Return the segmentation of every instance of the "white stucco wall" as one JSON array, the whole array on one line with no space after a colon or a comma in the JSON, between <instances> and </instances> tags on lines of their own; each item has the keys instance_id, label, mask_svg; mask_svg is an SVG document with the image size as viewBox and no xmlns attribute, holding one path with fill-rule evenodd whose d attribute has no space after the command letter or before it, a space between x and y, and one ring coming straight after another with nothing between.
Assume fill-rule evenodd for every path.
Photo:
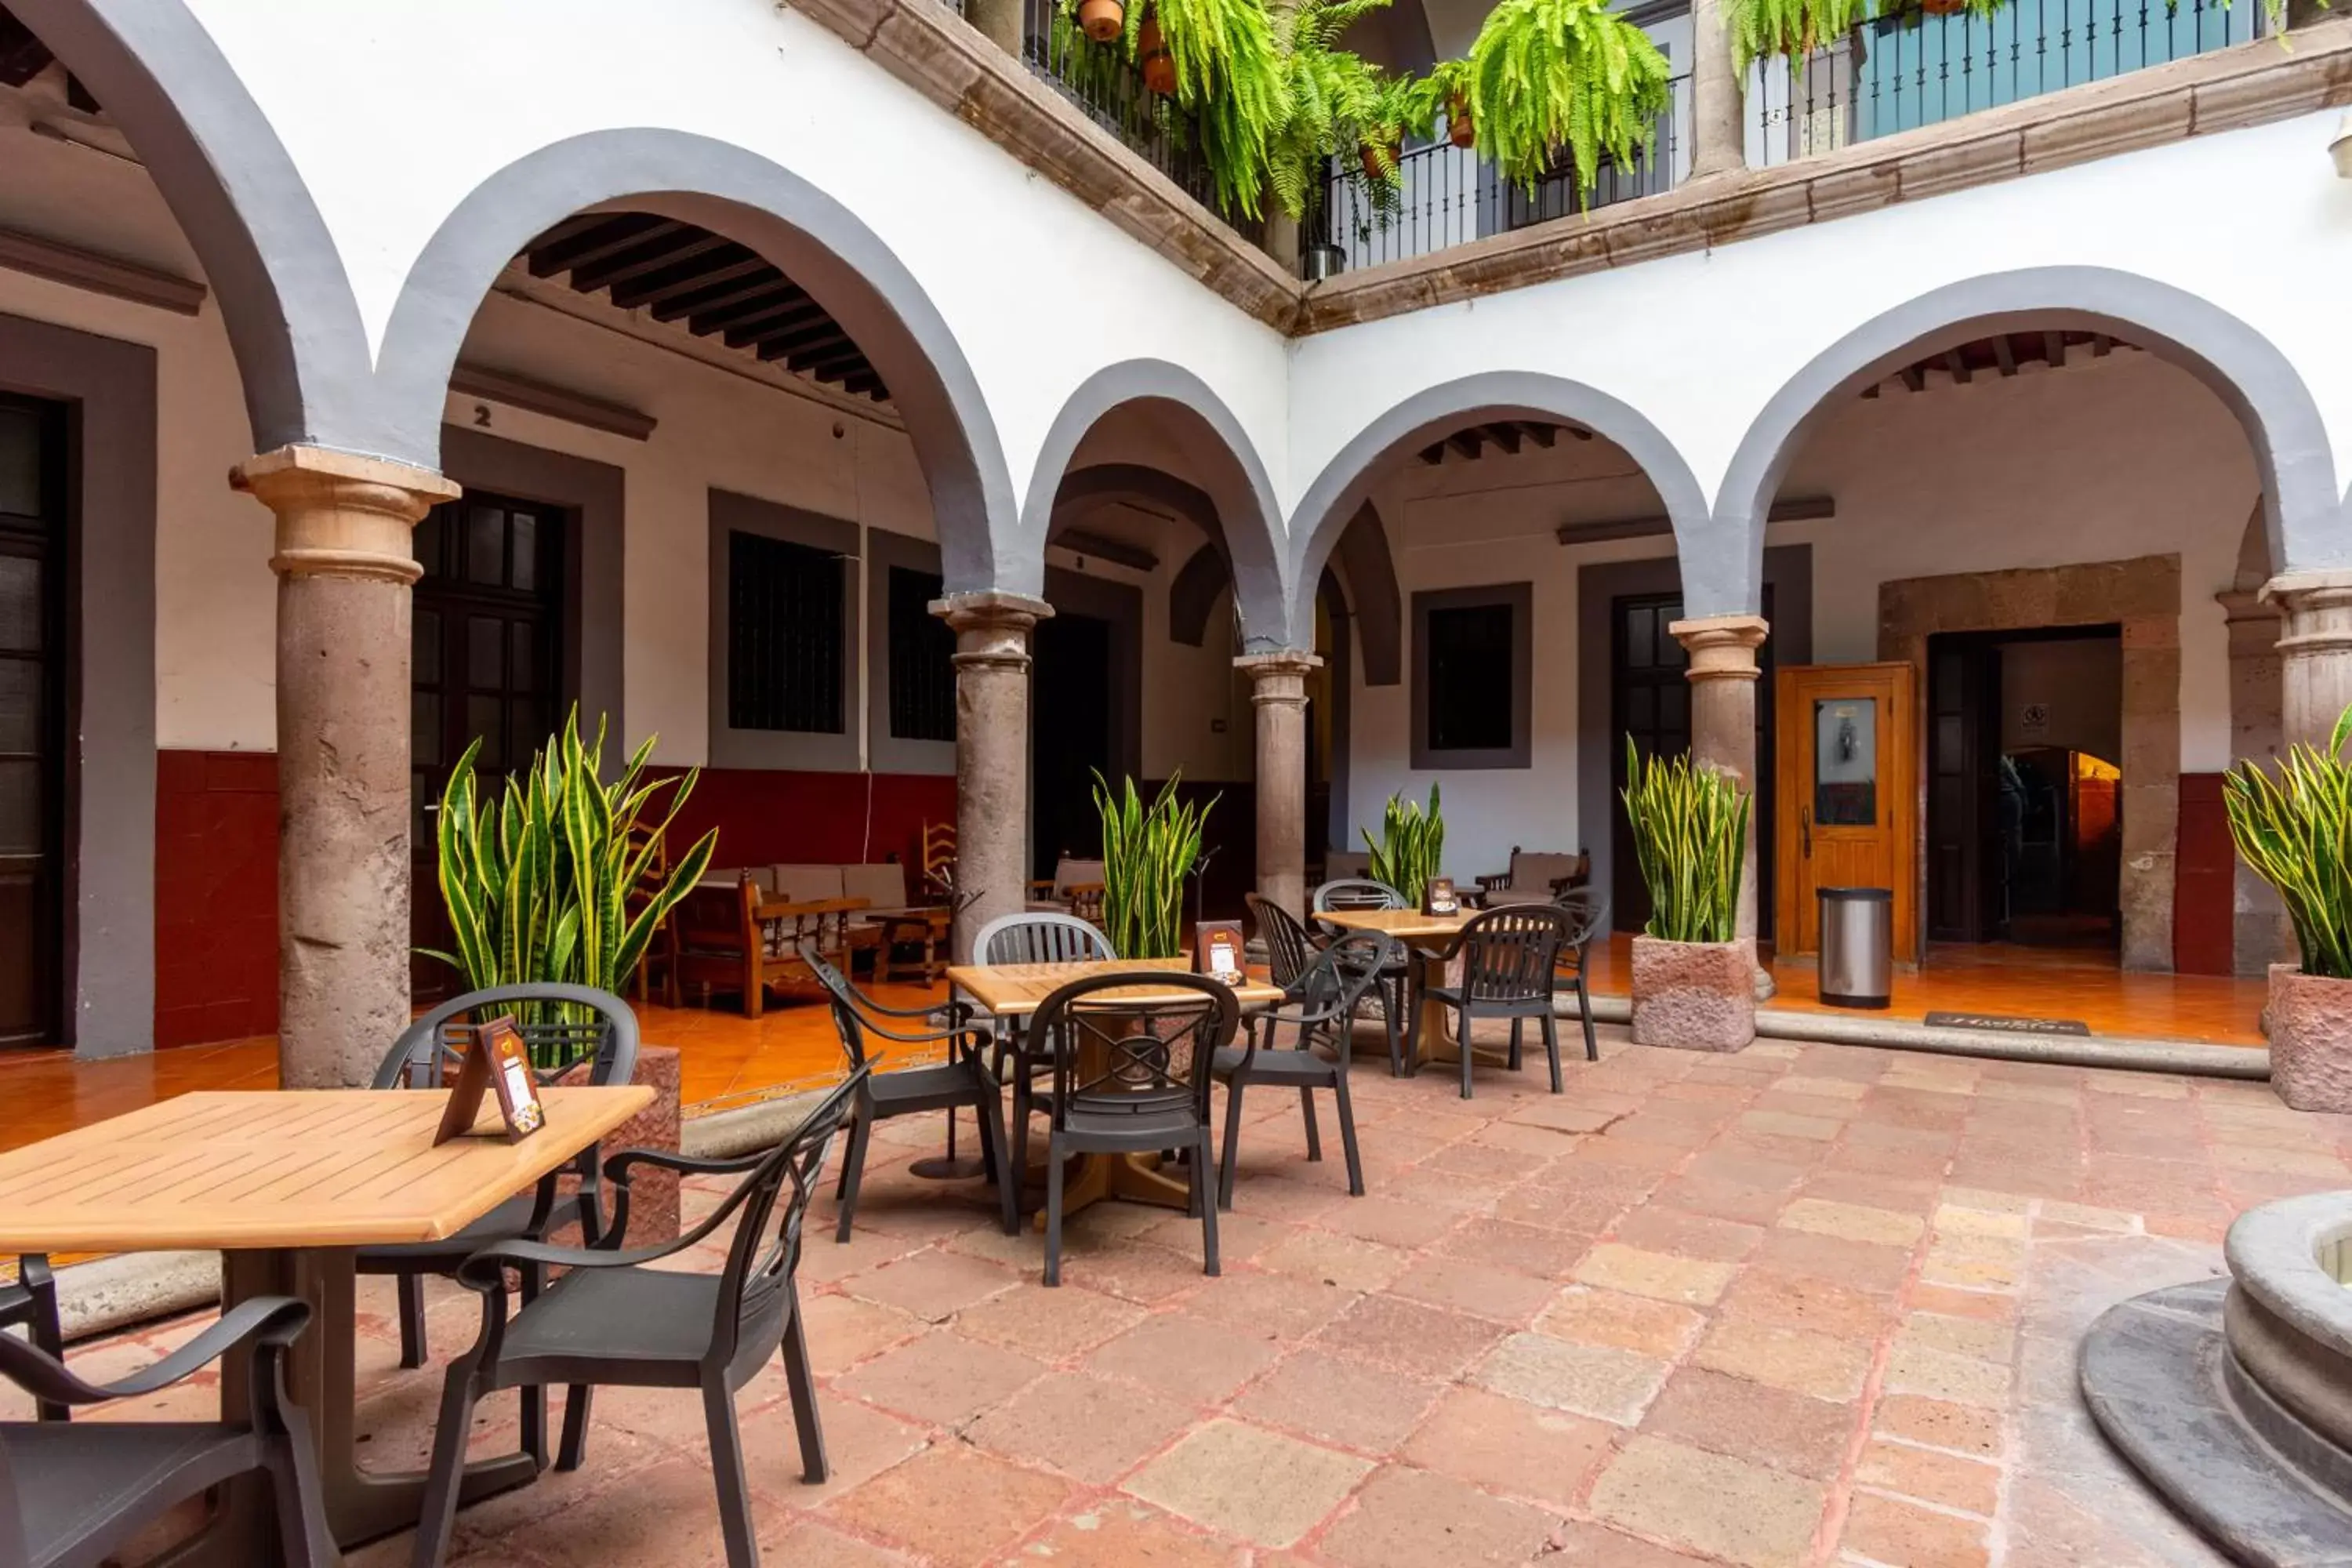
<instances>
[{"instance_id":1,"label":"white stucco wall","mask_svg":"<svg viewBox=\"0 0 2352 1568\"><path fill-rule=\"evenodd\" d=\"M1040 443L1071 392L1097 369L1123 360L1155 356L1191 369L1232 407L1281 484L1287 374L1282 340L803 16L764 0L670 0L652 13L635 0L417 0L369 8L363 26L346 8L196 0L192 7L248 87L310 187L346 265L372 343L379 342L408 268L447 214L488 175L539 148L571 136L614 127L661 127L718 138L772 159L851 208L915 275L967 355L1002 439L1015 497L1025 494Z\"/></svg>"},{"instance_id":2,"label":"white stucco wall","mask_svg":"<svg viewBox=\"0 0 2352 1568\"><path fill-rule=\"evenodd\" d=\"M2081 357L2055 374L2036 370L1851 402L1819 430L1792 468L1784 494L1833 498L1834 518L1771 527L1768 544L1811 543L1814 663L1869 662L1877 657L1878 585L1893 579L2176 553L2181 558L2181 770L2213 773L2230 764L2226 632L2213 595L2229 586L2256 483L2249 447L2233 416L2195 379L2147 353L2118 353L2103 359ZM1563 548L1552 531L1561 521L1641 515L1655 508L1613 447L1562 445L1552 453L1397 468L1379 492L1406 600L1407 675L1412 669L1410 597L1418 589L1530 581L1534 603L1531 769L1428 773L1408 767L1410 686L1354 688L1349 810L1355 825L1374 825L1391 792L1424 795L1433 776L1444 781L1449 872L1459 878L1503 869L1511 845L1574 849L1605 835L1616 803L1579 799L1578 569L1586 565L1672 555L1664 536Z\"/></svg>"}]
</instances>

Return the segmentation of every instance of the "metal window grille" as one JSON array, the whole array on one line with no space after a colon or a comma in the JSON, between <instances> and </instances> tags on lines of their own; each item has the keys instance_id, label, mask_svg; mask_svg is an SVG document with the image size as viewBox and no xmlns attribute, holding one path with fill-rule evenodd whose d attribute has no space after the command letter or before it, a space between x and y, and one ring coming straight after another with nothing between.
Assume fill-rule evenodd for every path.
<instances>
[{"instance_id":1,"label":"metal window grille","mask_svg":"<svg viewBox=\"0 0 2352 1568\"><path fill-rule=\"evenodd\" d=\"M896 738L954 742L956 736L955 676L952 662L954 634L940 617L930 613L929 605L944 594L942 577L895 565L889 569L887 608L889 659L888 699L890 734Z\"/></svg>"},{"instance_id":2,"label":"metal window grille","mask_svg":"<svg viewBox=\"0 0 2352 1568\"><path fill-rule=\"evenodd\" d=\"M729 724L733 730L842 733L845 726L845 579L842 560L833 552L741 531L729 534Z\"/></svg>"}]
</instances>

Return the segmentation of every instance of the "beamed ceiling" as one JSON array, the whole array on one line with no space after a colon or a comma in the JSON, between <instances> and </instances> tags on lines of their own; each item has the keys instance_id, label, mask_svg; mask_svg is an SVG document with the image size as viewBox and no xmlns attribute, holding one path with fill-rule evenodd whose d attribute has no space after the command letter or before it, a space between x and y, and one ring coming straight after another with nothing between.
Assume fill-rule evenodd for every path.
<instances>
[{"instance_id":1,"label":"beamed ceiling","mask_svg":"<svg viewBox=\"0 0 2352 1568\"><path fill-rule=\"evenodd\" d=\"M646 310L655 320L680 323L698 337L721 339L728 348L877 402L887 401L888 389L857 346L825 310L781 270L746 247L693 225L638 212L577 216L540 235L520 258L536 279L560 279L583 295L604 294L616 309Z\"/></svg>"}]
</instances>

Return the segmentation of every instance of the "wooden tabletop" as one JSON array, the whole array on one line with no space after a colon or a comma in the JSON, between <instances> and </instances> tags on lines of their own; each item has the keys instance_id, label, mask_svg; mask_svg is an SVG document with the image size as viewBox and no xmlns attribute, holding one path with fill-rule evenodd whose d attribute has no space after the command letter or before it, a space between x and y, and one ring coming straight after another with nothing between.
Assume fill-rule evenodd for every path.
<instances>
[{"instance_id":1,"label":"wooden tabletop","mask_svg":"<svg viewBox=\"0 0 2352 1568\"><path fill-rule=\"evenodd\" d=\"M1453 937L1480 911L1466 909L1454 916L1431 916L1411 909L1391 910L1366 910L1316 911L1312 919L1349 930L1377 931L1407 942Z\"/></svg>"},{"instance_id":2,"label":"wooden tabletop","mask_svg":"<svg viewBox=\"0 0 2352 1568\"><path fill-rule=\"evenodd\" d=\"M1055 991L1074 981L1096 975L1152 970L1189 973L1192 965L1184 959L1168 959L1003 965L954 965L947 970L948 980L985 1011L999 1016L1024 1016L1034 1012ZM1179 1003L1199 994L1181 988L1139 984L1095 993L1089 1000L1108 1000L1153 1005ZM1252 978L1232 988L1244 1008L1273 1005L1283 1001L1284 992L1278 987Z\"/></svg>"},{"instance_id":3,"label":"wooden tabletop","mask_svg":"<svg viewBox=\"0 0 2352 1568\"><path fill-rule=\"evenodd\" d=\"M448 1096L424 1090L194 1091L0 1155L0 1252L332 1247L443 1240L553 1170L652 1101L650 1087L542 1088L546 1125L517 1143L492 1135L431 1143ZM499 1123L496 1098L486 1097L481 1130Z\"/></svg>"}]
</instances>

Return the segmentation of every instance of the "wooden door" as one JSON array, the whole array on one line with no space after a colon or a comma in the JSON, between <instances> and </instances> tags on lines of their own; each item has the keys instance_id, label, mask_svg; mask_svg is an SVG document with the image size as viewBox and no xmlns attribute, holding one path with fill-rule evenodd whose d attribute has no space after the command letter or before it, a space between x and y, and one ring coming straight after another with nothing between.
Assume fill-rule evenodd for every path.
<instances>
[{"instance_id":1,"label":"wooden door","mask_svg":"<svg viewBox=\"0 0 2352 1568\"><path fill-rule=\"evenodd\" d=\"M2000 767L2000 658L1990 640L1971 635L1933 637L1929 650L1927 766L1927 928L1933 941L1979 942L1995 940L2003 932L2008 912L2001 849Z\"/></svg>"},{"instance_id":2,"label":"wooden door","mask_svg":"<svg viewBox=\"0 0 2352 1568\"><path fill-rule=\"evenodd\" d=\"M1918 953L1916 682L1910 664L1786 667L1777 673L1779 789L1774 847L1778 890L1778 951L1783 954L1813 953L1819 949L1818 888L1881 887L1893 891L1894 953L1897 962L1916 962Z\"/></svg>"},{"instance_id":3,"label":"wooden door","mask_svg":"<svg viewBox=\"0 0 2352 1568\"><path fill-rule=\"evenodd\" d=\"M66 411L58 405L0 396L0 1046L54 1044L64 1040L63 976L67 725L65 680L70 630L66 614Z\"/></svg>"},{"instance_id":4,"label":"wooden door","mask_svg":"<svg viewBox=\"0 0 2352 1568\"><path fill-rule=\"evenodd\" d=\"M449 952L453 941L437 879L436 815L450 771L475 738L483 741L476 763L478 792L497 799L510 771L526 768L562 720L563 660L559 611L562 601L564 510L478 491L434 509L415 531L415 550L425 571L414 592L412 664L412 941L420 947ZM448 964L419 956L412 963L412 994L420 1003L446 998L462 988ZM595 714L582 720L592 743ZM608 738L605 759L610 765L615 738Z\"/></svg>"}]
</instances>

